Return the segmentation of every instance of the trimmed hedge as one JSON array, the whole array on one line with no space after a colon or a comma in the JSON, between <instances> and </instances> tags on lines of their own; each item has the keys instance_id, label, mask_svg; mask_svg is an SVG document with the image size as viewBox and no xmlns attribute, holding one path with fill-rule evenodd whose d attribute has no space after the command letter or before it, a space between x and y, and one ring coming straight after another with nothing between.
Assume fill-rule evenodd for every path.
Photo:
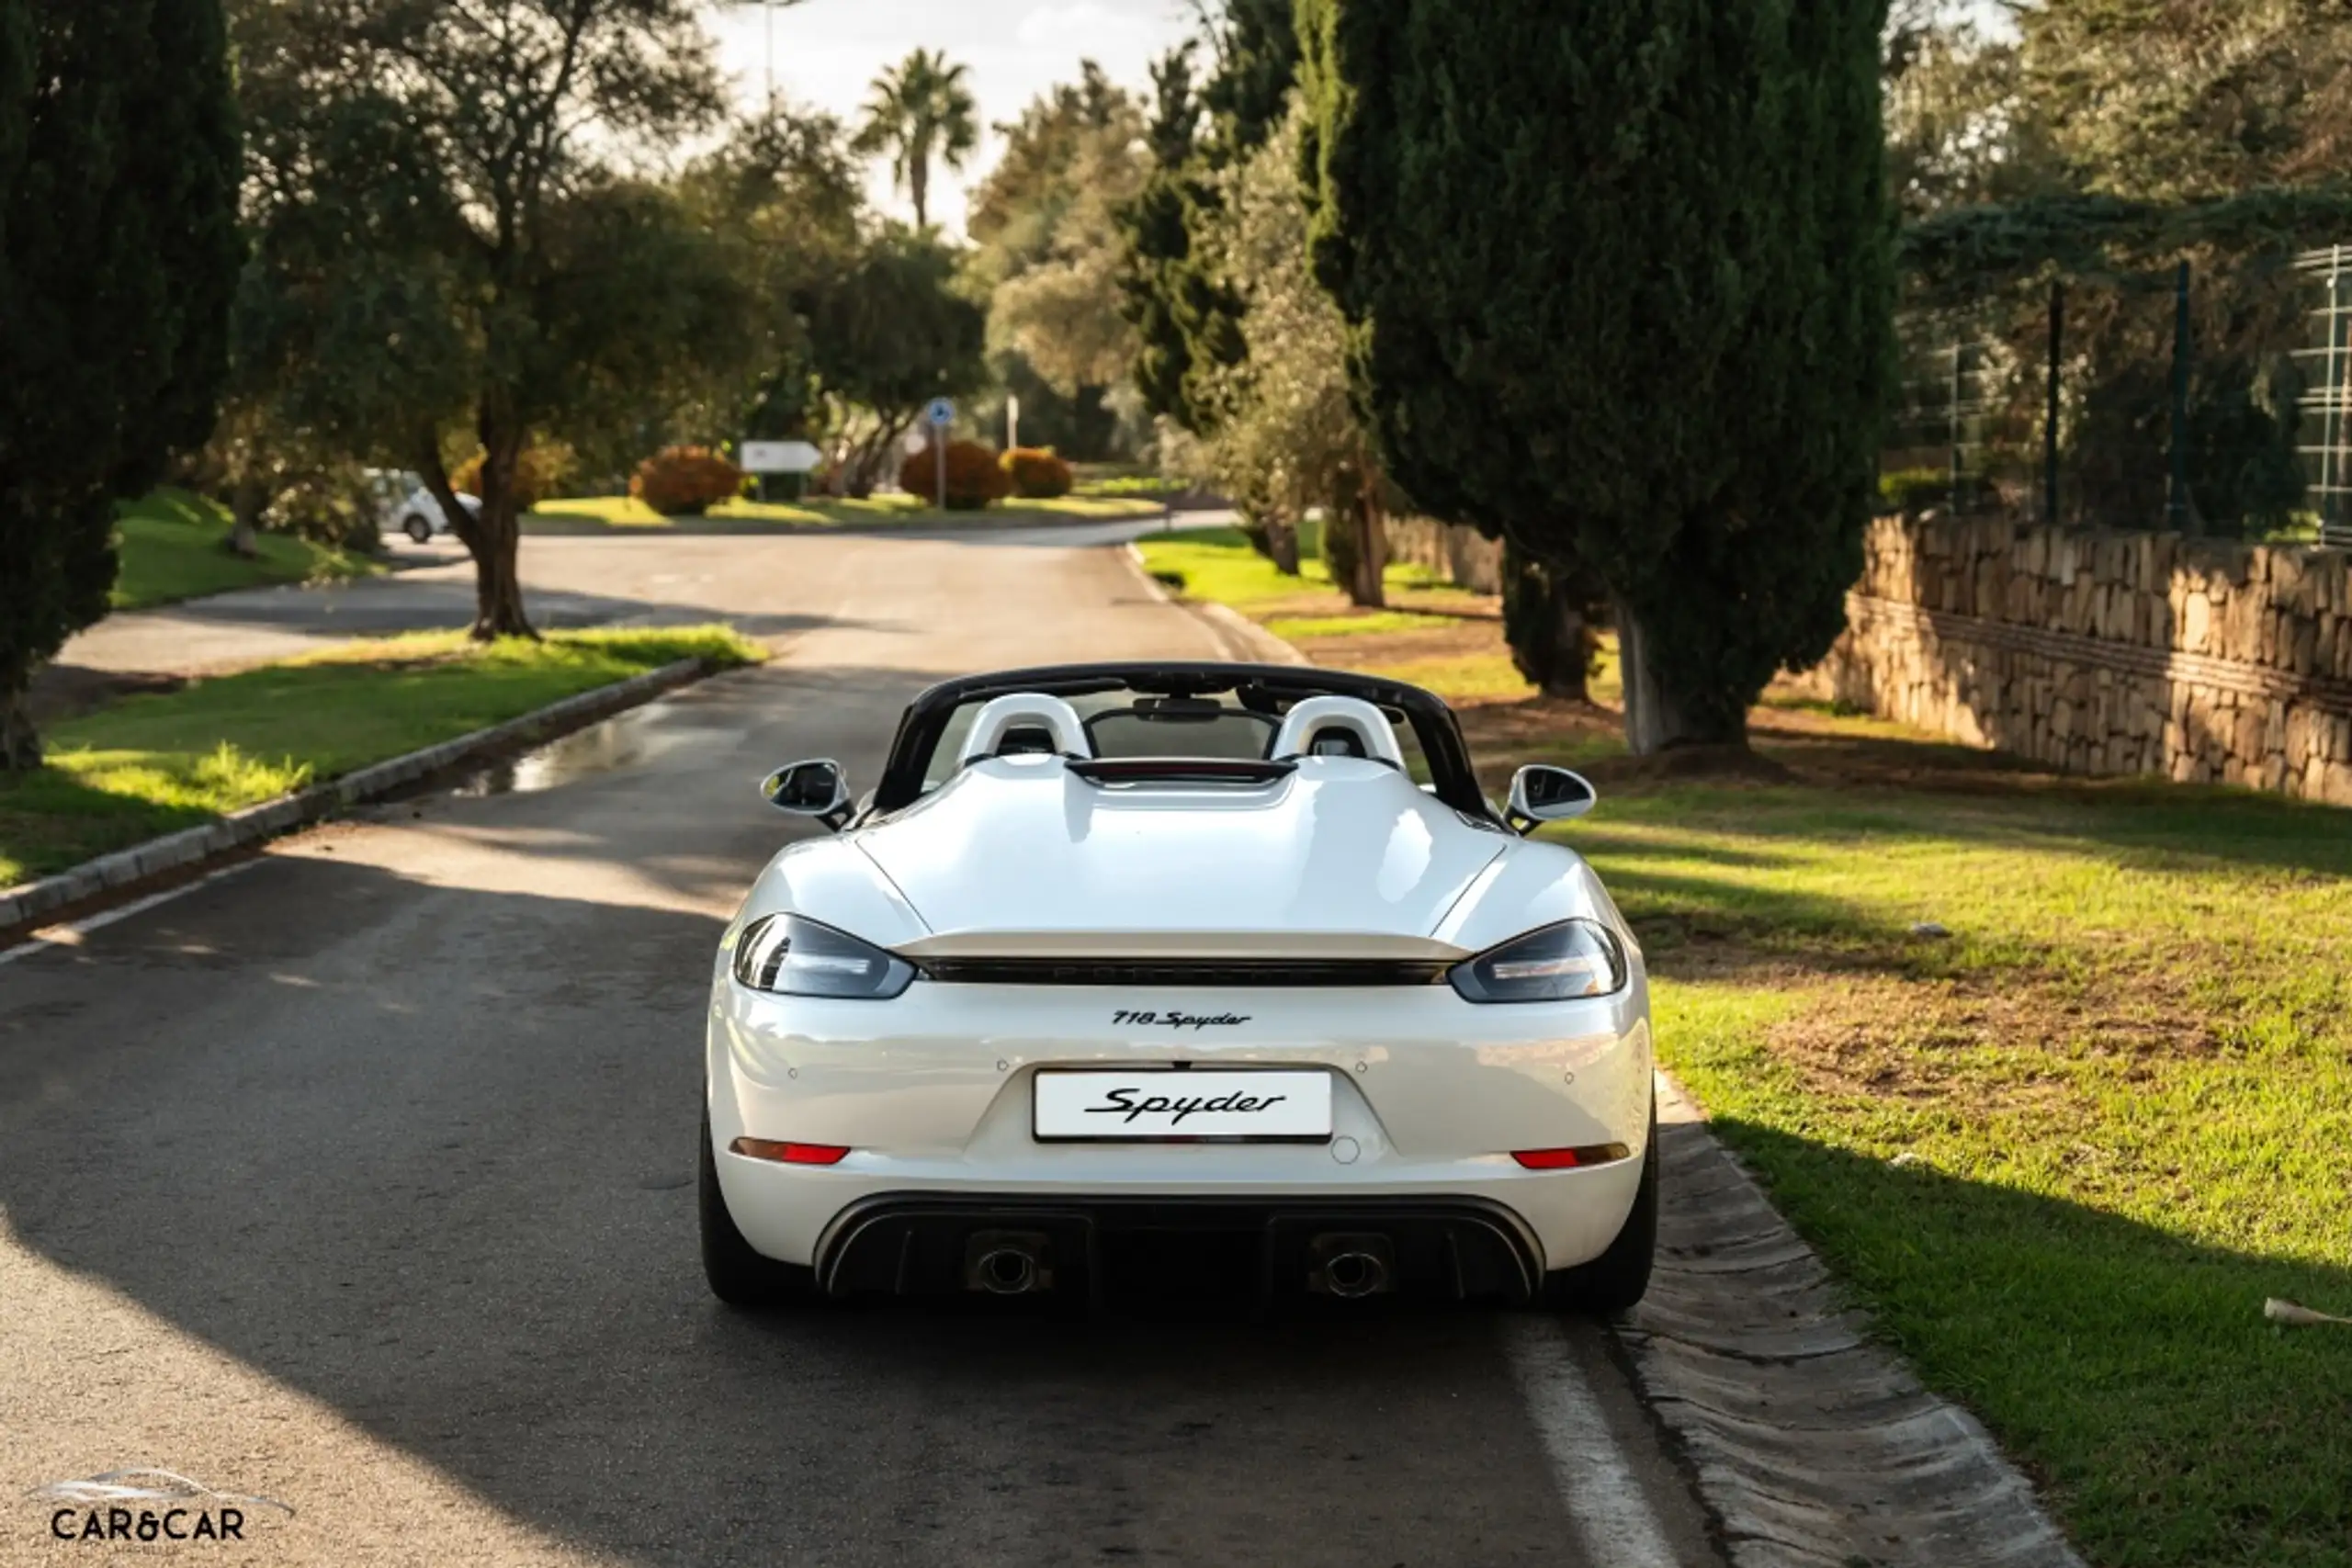
<instances>
[{"instance_id":1,"label":"trimmed hedge","mask_svg":"<svg viewBox=\"0 0 2352 1568\"><path fill-rule=\"evenodd\" d=\"M1001 462L1012 481L1014 495L1026 499L1056 499L1070 494L1076 480L1071 465L1050 448L1017 448L1004 454Z\"/></svg>"},{"instance_id":2,"label":"trimmed hedge","mask_svg":"<svg viewBox=\"0 0 2352 1568\"><path fill-rule=\"evenodd\" d=\"M710 505L741 495L744 479L742 472L732 463L704 446L672 446L642 463L630 483L630 494L662 515L697 515Z\"/></svg>"},{"instance_id":3,"label":"trimmed hedge","mask_svg":"<svg viewBox=\"0 0 2352 1568\"><path fill-rule=\"evenodd\" d=\"M952 441L946 448L946 508L953 511L978 511L1012 494L1014 481L994 450L978 442ZM933 498L937 488L936 451L929 446L903 459L899 477L900 486L911 495L927 500Z\"/></svg>"}]
</instances>

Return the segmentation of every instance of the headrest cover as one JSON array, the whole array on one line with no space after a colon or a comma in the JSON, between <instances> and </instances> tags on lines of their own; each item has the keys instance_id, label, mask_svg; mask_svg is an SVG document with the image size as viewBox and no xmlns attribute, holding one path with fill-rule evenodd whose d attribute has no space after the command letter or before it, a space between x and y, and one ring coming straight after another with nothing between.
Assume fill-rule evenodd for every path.
<instances>
[{"instance_id":1,"label":"headrest cover","mask_svg":"<svg viewBox=\"0 0 2352 1568\"><path fill-rule=\"evenodd\" d=\"M1362 743L1363 757L1384 761L1402 771L1406 763L1390 722L1377 707L1360 698L1339 695L1324 695L1306 699L1295 705L1284 718L1269 756L1277 761L1312 754L1310 750L1317 734L1332 728L1352 730Z\"/></svg>"},{"instance_id":2,"label":"headrest cover","mask_svg":"<svg viewBox=\"0 0 2352 1568\"><path fill-rule=\"evenodd\" d=\"M964 764L998 755L1009 732L1018 728L1041 728L1052 733L1056 750L1066 756L1091 759L1093 753L1080 716L1068 702L1057 696L1040 694L1013 694L989 701L977 715L958 762Z\"/></svg>"}]
</instances>

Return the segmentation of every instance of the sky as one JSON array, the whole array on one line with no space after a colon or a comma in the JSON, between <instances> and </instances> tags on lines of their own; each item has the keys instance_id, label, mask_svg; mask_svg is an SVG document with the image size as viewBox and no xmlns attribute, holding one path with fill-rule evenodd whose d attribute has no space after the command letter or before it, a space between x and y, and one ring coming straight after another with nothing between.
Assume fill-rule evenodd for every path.
<instances>
[{"instance_id":1,"label":"sky","mask_svg":"<svg viewBox=\"0 0 2352 1568\"><path fill-rule=\"evenodd\" d=\"M875 75L917 46L944 50L952 62L965 63L983 125L982 146L961 175L933 168L932 218L960 231L967 186L996 162L1003 143L993 124L1015 119L1025 104L1056 83L1077 80L1081 60L1094 59L1115 82L1139 91L1148 86L1149 63L1190 33L1190 8L1181 0L802 0L765 17L758 5L710 7L707 23L746 107L761 103L766 88L768 26L773 19L776 89L797 103L831 111L853 122ZM911 218L904 196L890 190L887 167L878 161L872 176L873 196L885 210Z\"/></svg>"}]
</instances>

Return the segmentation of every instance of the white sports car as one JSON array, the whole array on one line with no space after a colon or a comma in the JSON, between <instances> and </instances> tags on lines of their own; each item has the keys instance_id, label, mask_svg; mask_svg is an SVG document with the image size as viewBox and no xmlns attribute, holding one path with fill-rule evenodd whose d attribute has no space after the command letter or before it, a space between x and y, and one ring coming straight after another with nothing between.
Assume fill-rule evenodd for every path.
<instances>
[{"instance_id":1,"label":"white sports car","mask_svg":"<svg viewBox=\"0 0 2352 1568\"><path fill-rule=\"evenodd\" d=\"M770 802L838 830L788 846L765 867L719 944L709 1011L699 1195L703 1258L713 1292L738 1305L861 1293L940 1291L1094 1297L1111 1257L1214 1233L1251 1261L1263 1290L1349 1298L1405 1292L1620 1311L1641 1298L1650 1274L1657 1201L1648 995L1638 945L1582 857L1521 833L1591 808L1592 787L1565 769L1522 768L1502 809L1481 795L1454 716L1431 694L1392 681L1317 670L1192 662L1038 668L938 684L905 710L879 786L855 806L836 762L799 762L763 782Z\"/></svg>"}]
</instances>

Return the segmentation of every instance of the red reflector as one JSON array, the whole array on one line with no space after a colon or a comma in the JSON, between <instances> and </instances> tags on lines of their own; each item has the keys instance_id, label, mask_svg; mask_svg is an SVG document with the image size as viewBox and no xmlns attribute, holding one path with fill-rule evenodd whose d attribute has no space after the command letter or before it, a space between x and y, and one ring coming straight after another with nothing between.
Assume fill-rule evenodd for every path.
<instances>
[{"instance_id":1,"label":"red reflector","mask_svg":"<svg viewBox=\"0 0 2352 1568\"><path fill-rule=\"evenodd\" d=\"M1513 1152L1512 1157L1524 1168L1543 1170L1572 1168L1610 1163L1630 1157L1631 1152L1628 1146L1622 1144L1605 1145Z\"/></svg>"},{"instance_id":2,"label":"red reflector","mask_svg":"<svg viewBox=\"0 0 2352 1568\"><path fill-rule=\"evenodd\" d=\"M751 1157L797 1165L829 1166L840 1163L851 1151L849 1147L739 1137L729 1145L730 1153Z\"/></svg>"}]
</instances>

